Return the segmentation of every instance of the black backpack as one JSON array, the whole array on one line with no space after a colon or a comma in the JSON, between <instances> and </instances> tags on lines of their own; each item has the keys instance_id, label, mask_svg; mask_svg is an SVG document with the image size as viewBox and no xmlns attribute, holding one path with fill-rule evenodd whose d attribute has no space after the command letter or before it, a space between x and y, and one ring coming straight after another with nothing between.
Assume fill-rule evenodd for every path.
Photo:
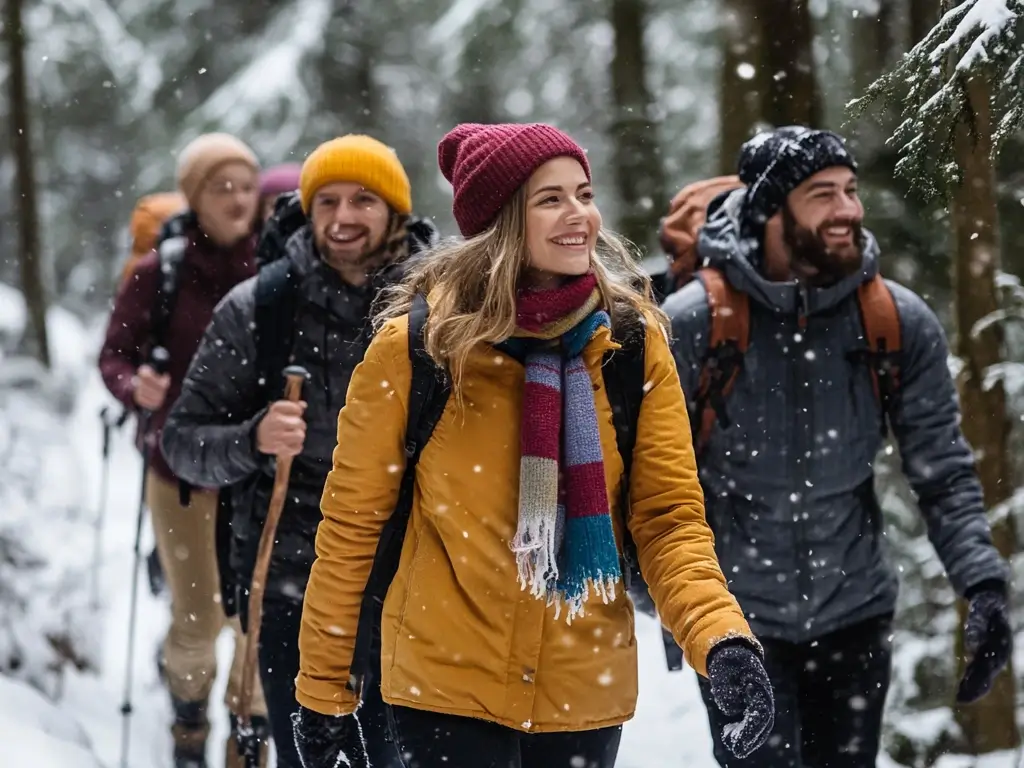
<instances>
[{"instance_id":1,"label":"black backpack","mask_svg":"<svg viewBox=\"0 0 1024 768\"><path fill-rule=\"evenodd\" d=\"M178 291L180 266L183 262L188 243L186 230L195 220L195 214L190 211L184 211L173 216L164 222L158 236L156 248L160 267L160 280L158 284L158 292L154 306L149 339L150 351L157 346L164 346Z\"/></svg>"},{"instance_id":2,"label":"black backpack","mask_svg":"<svg viewBox=\"0 0 1024 768\"><path fill-rule=\"evenodd\" d=\"M412 371L405 444L406 464L395 509L382 530L362 600L348 688L360 694L367 679L375 679L379 665L381 616L384 599L396 574L413 503L416 469L419 458L446 406L450 393L450 383L444 373L429 356L425 348L424 329L428 313L426 299L418 294L409 313L408 347ZM618 450L624 465L620 510L628 510L628 482L645 379L644 354L645 332L634 332L617 339L623 348L608 353L603 361L602 370L613 414ZM639 571L635 547L626 527L623 578L626 589L634 594L647 591Z\"/></svg>"}]
</instances>

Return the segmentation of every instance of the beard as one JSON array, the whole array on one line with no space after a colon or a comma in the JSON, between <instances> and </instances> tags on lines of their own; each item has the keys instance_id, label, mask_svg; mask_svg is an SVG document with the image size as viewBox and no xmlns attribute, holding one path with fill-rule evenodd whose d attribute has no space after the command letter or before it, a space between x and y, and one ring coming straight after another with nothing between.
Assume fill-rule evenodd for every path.
<instances>
[{"instance_id":1,"label":"beard","mask_svg":"<svg viewBox=\"0 0 1024 768\"><path fill-rule=\"evenodd\" d=\"M337 241L331 237L337 233L333 226L328 226L315 233L314 242L318 252L323 260L333 267L350 269L363 268L371 269L375 261L381 257L384 249L384 238L380 238L376 241L372 240L372 235L368 229L364 229L359 235L360 239L351 246L347 246Z\"/></svg>"},{"instance_id":2,"label":"beard","mask_svg":"<svg viewBox=\"0 0 1024 768\"><path fill-rule=\"evenodd\" d=\"M815 230L807 229L798 223L787 206L783 210L783 239L789 250L793 271L809 284L818 287L830 286L855 273L861 268L863 259L863 232L861 222L849 219L834 219L825 221ZM848 226L851 230L851 243L831 248L826 244L824 233L829 227Z\"/></svg>"}]
</instances>

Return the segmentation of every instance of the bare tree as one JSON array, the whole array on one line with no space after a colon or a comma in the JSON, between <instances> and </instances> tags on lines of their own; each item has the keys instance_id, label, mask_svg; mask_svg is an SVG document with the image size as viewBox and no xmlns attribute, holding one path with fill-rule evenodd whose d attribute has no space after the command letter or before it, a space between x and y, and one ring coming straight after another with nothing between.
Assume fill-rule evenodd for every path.
<instances>
[{"instance_id":1,"label":"bare tree","mask_svg":"<svg viewBox=\"0 0 1024 768\"><path fill-rule=\"evenodd\" d=\"M22 0L6 0L4 22L10 66L8 81L8 95L10 112L12 148L16 165L15 194L18 209L19 255L21 286L28 313L26 340L31 351L47 368L51 365L46 324L46 298L41 273L41 253L30 125L30 113L25 56L25 32L22 15Z\"/></svg>"},{"instance_id":2,"label":"bare tree","mask_svg":"<svg viewBox=\"0 0 1024 768\"><path fill-rule=\"evenodd\" d=\"M812 20L808 0L762 0L758 5L765 50L764 66L768 85L763 108L766 121L775 126L796 123L820 128L823 120L823 106L814 66Z\"/></svg>"},{"instance_id":3,"label":"bare tree","mask_svg":"<svg viewBox=\"0 0 1024 768\"><path fill-rule=\"evenodd\" d=\"M719 167L722 173L735 173L736 158L741 144L760 127L777 127L793 124L821 127L824 111L813 60L813 30L808 0L725 0L722 26L723 68L721 73Z\"/></svg>"},{"instance_id":4,"label":"bare tree","mask_svg":"<svg viewBox=\"0 0 1024 768\"><path fill-rule=\"evenodd\" d=\"M614 113L609 129L613 144L613 170L623 208L618 227L629 240L641 246L648 246L656 235L666 183L658 136L658 126L652 116L652 97L647 81L647 64L644 41L648 9L645 0L611 0L611 21L614 32L615 49L611 64L611 77Z\"/></svg>"},{"instance_id":5,"label":"bare tree","mask_svg":"<svg viewBox=\"0 0 1024 768\"><path fill-rule=\"evenodd\" d=\"M719 112L719 171L722 175L735 173L738 152L743 143L755 133L759 124L763 121L763 104L768 75L764 67L764 52L763 31L756 13L756 0L724 0L722 4L721 27L722 66L720 75Z\"/></svg>"}]
</instances>

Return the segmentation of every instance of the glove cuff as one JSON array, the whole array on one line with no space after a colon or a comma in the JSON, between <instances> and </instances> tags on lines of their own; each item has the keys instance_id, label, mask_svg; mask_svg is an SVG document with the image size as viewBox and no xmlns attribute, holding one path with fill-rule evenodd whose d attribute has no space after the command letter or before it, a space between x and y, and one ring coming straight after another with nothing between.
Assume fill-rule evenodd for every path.
<instances>
[{"instance_id":1,"label":"glove cuff","mask_svg":"<svg viewBox=\"0 0 1024 768\"><path fill-rule=\"evenodd\" d=\"M718 652L730 648L743 648L752 651L763 663L764 659L764 651L760 644L754 638L737 635L727 637L717 642L713 645L708 653L705 666L709 670Z\"/></svg>"},{"instance_id":2,"label":"glove cuff","mask_svg":"<svg viewBox=\"0 0 1024 768\"><path fill-rule=\"evenodd\" d=\"M997 594L1004 598L1008 598L1008 586L1005 581L998 579L988 579L973 585L966 589L964 595L964 599L970 601L978 595L987 592L992 592Z\"/></svg>"}]
</instances>

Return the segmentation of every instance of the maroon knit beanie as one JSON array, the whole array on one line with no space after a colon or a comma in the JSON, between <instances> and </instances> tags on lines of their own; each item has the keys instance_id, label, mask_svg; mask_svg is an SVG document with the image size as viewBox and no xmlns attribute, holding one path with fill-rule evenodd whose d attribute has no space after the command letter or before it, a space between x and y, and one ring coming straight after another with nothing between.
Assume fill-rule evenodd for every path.
<instances>
[{"instance_id":1,"label":"maroon knit beanie","mask_svg":"<svg viewBox=\"0 0 1024 768\"><path fill-rule=\"evenodd\" d=\"M584 150L564 132L545 124L467 124L459 124L443 138L438 146L438 159L441 172L452 185L454 194L453 209L454 216L464 237L471 237L485 231L494 221L501 209L537 168L553 158L567 156L578 160L590 180L590 167Z\"/></svg>"}]
</instances>

